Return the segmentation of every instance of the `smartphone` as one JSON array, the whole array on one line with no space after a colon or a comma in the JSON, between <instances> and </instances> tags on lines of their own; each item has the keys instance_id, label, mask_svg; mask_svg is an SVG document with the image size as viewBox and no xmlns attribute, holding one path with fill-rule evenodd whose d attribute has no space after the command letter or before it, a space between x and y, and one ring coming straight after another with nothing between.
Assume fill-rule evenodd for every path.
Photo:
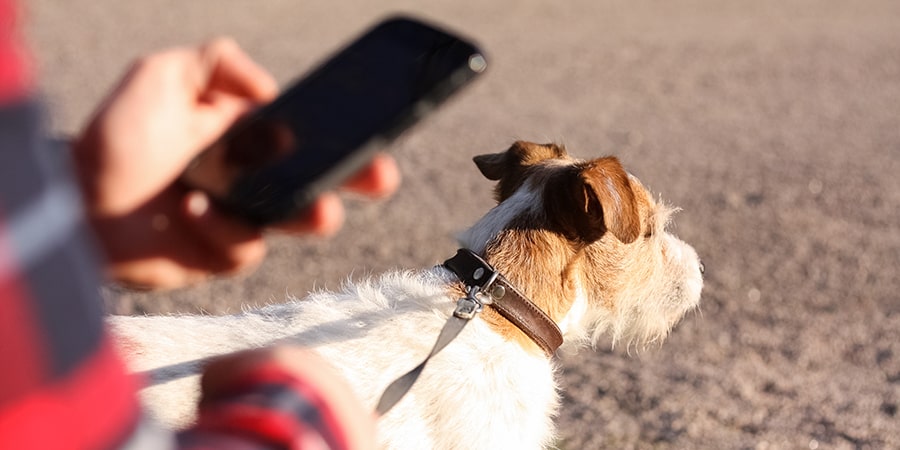
<instances>
[{"instance_id":1,"label":"smartphone","mask_svg":"<svg viewBox=\"0 0 900 450\"><path fill-rule=\"evenodd\" d=\"M472 42L445 30L409 17L392 17L376 25L296 82L275 100L241 119L220 138L191 162L180 178L188 187L205 191L221 208L255 225L266 225L293 218L324 191L334 188L365 166L376 151L383 149L395 138L484 71L487 65L484 55Z\"/></svg>"}]
</instances>

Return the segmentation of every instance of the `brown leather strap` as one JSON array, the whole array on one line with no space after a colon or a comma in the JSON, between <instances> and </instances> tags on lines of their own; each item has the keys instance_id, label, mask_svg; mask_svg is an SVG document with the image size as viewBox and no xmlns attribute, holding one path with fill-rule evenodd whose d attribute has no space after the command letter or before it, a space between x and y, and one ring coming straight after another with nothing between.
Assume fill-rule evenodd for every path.
<instances>
[{"instance_id":1,"label":"brown leather strap","mask_svg":"<svg viewBox=\"0 0 900 450\"><path fill-rule=\"evenodd\" d=\"M556 323L484 260L469 249L459 249L456 255L444 262L444 266L455 273L466 286L479 286L484 294L492 297L492 303L485 306L491 307L521 330L545 352L548 356L552 356L563 341L562 335Z\"/></svg>"}]
</instances>

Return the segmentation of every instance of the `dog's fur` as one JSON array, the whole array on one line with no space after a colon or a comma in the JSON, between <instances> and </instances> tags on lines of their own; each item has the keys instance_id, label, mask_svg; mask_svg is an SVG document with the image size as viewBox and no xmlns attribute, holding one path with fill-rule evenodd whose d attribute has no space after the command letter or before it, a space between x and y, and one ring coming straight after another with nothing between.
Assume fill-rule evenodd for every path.
<instances>
[{"instance_id":1,"label":"dog's fur","mask_svg":"<svg viewBox=\"0 0 900 450\"><path fill-rule=\"evenodd\" d=\"M702 283L701 264L693 248L665 231L672 209L657 203L636 178L625 172L615 157L584 161L571 158L561 146L516 142L508 151L475 157L479 171L496 183L497 206L460 237L461 245L480 254L560 325L567 348L586 346L604 335L627 346L660 342L685 312L698 306ZM303 299L226 317L112 317L109 321L133 370L150 374L151 386L142 392L149 409L165 424L180 425L190 422L197 397L197 372L205 358L285 340L314 348L341 372L368 407L373 407L386 385L423 360L462 293L461 283L447 270L439 266L419 271L394 272L346 286L342 292L320 292ZM486 449L543 447L552 443L558 400L553 361L511 323L487 308L441 353L432 360L408 396L379 421L379 442L383 448Z\"/></svg>"}]
</instances>

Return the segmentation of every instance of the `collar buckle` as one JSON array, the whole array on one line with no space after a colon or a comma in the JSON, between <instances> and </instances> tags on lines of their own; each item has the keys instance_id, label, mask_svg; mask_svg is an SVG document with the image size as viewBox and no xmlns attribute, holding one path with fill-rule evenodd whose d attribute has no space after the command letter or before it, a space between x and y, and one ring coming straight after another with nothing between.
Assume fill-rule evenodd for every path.
<instances>
[{"instance_id":1,"label":"collar buckle","mask_svg":"<svg viewBox=\"0 0 900 450\"><path fill-rule=\"evenodd\" d=\"M458 299L456 308L453 313L454 317L467 320L471 319L487 305L491 305L494 310L518 328L550 357L563 342L562 335L556 323L544 312L513 286L492 266L472 251L467 249L459 249L454 257L444 262L443 266L455 274L465 286L466 293L465 297Z\"/></svg>"},{"instance_id":2,"label":"collar buckle","mask_svg":"<svg viewBox=\"0 0 900 450\"><path fill-rule=\"evenodd\" d=\"M479 297L480 289L476 286L469 286L466 297L459 298L455 309L453 315L461 319L469 320L475 317L475 315L482 311L485 303Z\"/></svg>"}]
</instances>

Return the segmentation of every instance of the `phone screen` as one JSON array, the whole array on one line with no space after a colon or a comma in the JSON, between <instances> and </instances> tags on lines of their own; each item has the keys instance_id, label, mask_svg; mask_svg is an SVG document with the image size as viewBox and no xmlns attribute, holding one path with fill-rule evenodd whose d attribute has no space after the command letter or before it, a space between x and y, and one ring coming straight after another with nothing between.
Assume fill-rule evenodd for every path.
<instances>
[{"instance_id":1,"label":"phone screen","mask_svg":"<svg viewBox=\"0 0 900 450\"><path fill-rule=\"evenodd\" d=\"M444 32L408 19L392 19L374 28L301 80L273 102L247 117L200 156L186 171L184 178L191 185L205 190L218 200L245 217L258 222L269 222L283 219L305 206L324 190L331 187L361 168L373 151L400 133L447 96L484 69L485 63L479 51L471 44Z\"/></svg>"}]
</instances>

